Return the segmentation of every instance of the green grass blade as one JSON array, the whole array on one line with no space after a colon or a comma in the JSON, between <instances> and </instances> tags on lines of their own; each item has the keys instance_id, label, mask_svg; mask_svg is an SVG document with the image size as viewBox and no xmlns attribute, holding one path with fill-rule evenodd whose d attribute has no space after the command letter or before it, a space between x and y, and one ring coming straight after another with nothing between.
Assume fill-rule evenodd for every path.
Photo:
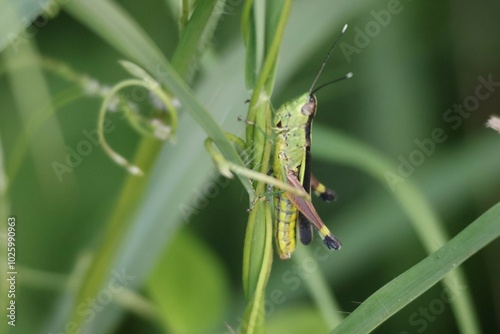
<instances>
[{"instance_id":1,"label":"green grass blade","mask_svg":"<svg viewBox=\"0 0 500 334\"><path fill-rule=\"evenodd\" d=\"M172 64L179 73L186 73L187 77L192 77L188 74L193 72L190 68L196 58L204 48L210 39L216 26L222 12L219 8L223 8L225 1L211 0L206 1L199 1L185 29L182 31L181 40L172 59ZM183 18L186 15L183 10ZM183 9L185 8L185 3L183 3ZM189 58L185 55L191 55Z\"/></svg>"},{"instance_id":2,"label":"green grass blade","mask_svg":"<svg viewBox=\"0 0 500 334\"><path fill-rule=\"evenodd\" d=\"M36 117L33 117L25 129L25 134L21 134L19 135L8 163L7 172L13 182L15 180L20 169L22 163L28 154L30 143L39 132L39 131L54 114L58 110L82 97L84 93L79 87L72 87L58 94L53 97L51 105L46 105L37 113Z\"/></svg>"},{"instance_id":3,"label":"green grass blade","mask_svg":"<svg viewBox=\"0 0 500 334\"><path fill-rule=\"evenodd\" d=\"M252 89L255 85L257 66L258 60L257 62L258 54L257 47L259 43L257 38L256 25L254 18L255 15L253 10L254 4L254 0L246 0L244 6L242 13L241 27L243 40L246 48L245 65L245 78L247 87Z\"/></svg>"},{"instance_id":4,"label":"green grass blade","mask_svg":"<svg viewBox=\"0 0 500 334\"><path fill-rule=\"evenodd\" d=\"M245 334L250 333L265 333L265 310L264 306L265 296L265 290L271 270L273 255L272 241L273 237L273 228L271 210L270 204L261 202L253 210L250 215L245 240L245 246L244 267L247 267L248 275L246 287L247 296L250 300L244 314L241 327L241 332Z\"/></svg>"},{"instance_id":5,"label":"green grass blade","mask_svg":"<svg viewBox=\"0 0 500 334\"><path fill-rule=\"evenodd\" d=\"M411 181L407 180L397 185L390 181L396 177L397 173L389 162L376 152L363 144L345 136L326 129L316 125L314 135L315 141L314 156L333 162L342 162L360 169L380 181L385 187L389 188L412 222L412 226L429 255L447 242L448 238L442 223L436 215L428 201L421 192ZM472 298L468 292L464 290L451 305L459 326L464 333L479 333L479 327L473 306ZM466 280L462 270L457 270L448 274L443 283L451 289L455 281L462 285L466 285ZM339 149L331 150L331 143L335 143Z\"/></svg>"},{"instance_id":6,"label":"green grass blade","mask_svg":"<svg viewBox=\"0 0 500 334\"><path fill-rule=\"evenodd\" d=\"M23 123L25 139L30 138L30 152L36 166L36 173L40 182L47 191L52 190L61 191L58 180L54 176L52 165L55 161L64 161L66 152L62 132L57 119L52 118L43 123L41 130L52 135L43 137L43 133L30 134L30 125L40 117L41 106L46 106L46 113L51 116L54 112L52 104L52 98L40 64L38 51L31 40L27 40L19 50L13 47L8 48L1 54L3 59L16 105ZM12 172L17 174L17 170Z\"/></svg>"},{"instance_id":7,"label":"green grass blade","mask_svg":"<svg viewBox=\"0 0 500 334\"><path fill-rule=\"evenodd\" d=\"M328 326L328 328L333 328L342 322L343 319L342 310L334 295L329 288L328 283L318 266L318 269L311 272L309 274L304 280L308 290L312 296L325 322ZM306 261L316 261L312 255L310 249L299 245L294 253L293 259L299 266Z\"/></svg>"},{"instance_id":8,"label":"green grass blade","mask_svg":"<svg viewBox=\"0 0 500 334\"><path fill-rule=\"evenodd\" d=\"M0 52L2 51L10 44L17 50L29 40L34 32L38 31L37 25L35 25L29 33L24 31L34 19L44 12L45 8L49 9L57 7L51 0L18 0L14 1L8 0L0 0ZM24 20L19 20L19 18L24 18Z\"/></svg>"},{"instance_id":9,"label":"green grass blade","mask_svg":"<svg viewBox=\"0 0 500 334\"><path fill-rule=\"evenodd\" d=\"M366 300L337 327L331 333L369 333L391 316L430 288L478 251L486 246L500 236L500 204L497 204L477 219L450 241L413 267L388 283L373 294ZM448 294L453 293L453 298L457 298L463 292L466 287L455 282L454 289L449 289ZM464 331L465 334L471 331Z\"/></svg>"},{"instance_id":10,"label":"green grass blade","mask_svg":"<svg viewBox=\"0 0 500 334\"><path fill-rule=\"evenodd\" d=\"M188 22L191 11L191 7L190 0L182 0L179 5L181 8L180 7L178 11L179 13L179 18L178 22L179 28L179 32L182 34L183 31Z\"/></svg>"}]
</instances>

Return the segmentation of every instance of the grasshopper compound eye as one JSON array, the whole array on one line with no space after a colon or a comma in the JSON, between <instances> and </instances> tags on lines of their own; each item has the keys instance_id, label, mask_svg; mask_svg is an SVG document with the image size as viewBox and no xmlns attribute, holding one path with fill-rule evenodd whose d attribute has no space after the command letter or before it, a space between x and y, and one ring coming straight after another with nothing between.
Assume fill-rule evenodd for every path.
<instances>
[{"instance_id":1,"label":"grasshopper compound eye","mask_svg":"<svg viewBox=\"0 0 500 334\"><path fill-rule=\"evenodd\" d=\"M308 102L302 106L301 111L301 113L307 116L309 116L315 113L316 109L316 99L314 95L312 94L311 94Z\"/></svg>"}]
</instances>

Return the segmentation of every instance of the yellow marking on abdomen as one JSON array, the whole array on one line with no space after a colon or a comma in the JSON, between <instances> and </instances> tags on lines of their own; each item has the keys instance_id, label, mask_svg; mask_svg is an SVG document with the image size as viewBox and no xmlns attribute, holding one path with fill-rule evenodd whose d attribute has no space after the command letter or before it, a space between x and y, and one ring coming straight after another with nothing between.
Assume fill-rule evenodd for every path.
<instances>
[{"instance_id":1,"label":"yellow marking on abdomen","mask_svg":"<svg viewBox=\"0 0 500 334\"><path fill-rule=\"evenodd\" d=\"M278 252L281 259L289 259L296 246L296 227L298 210L288 198L283 194L277 196L275 200L276 214L276 240Z\"/></svg>"}]
</instances>

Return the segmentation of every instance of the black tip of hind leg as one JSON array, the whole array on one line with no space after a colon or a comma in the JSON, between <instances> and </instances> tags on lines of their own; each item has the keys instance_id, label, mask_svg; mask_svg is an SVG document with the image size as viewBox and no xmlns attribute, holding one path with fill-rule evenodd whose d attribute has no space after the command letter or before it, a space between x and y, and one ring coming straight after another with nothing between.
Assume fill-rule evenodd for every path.
<instances>
[{"instance_id":1,"label":"black tip of hind leg","mask_svg":"<svg viewBox=\"0 0 500 334\"><path fill-rule=\"evenodd\" d=\"M337 250L341 248L341 243L336 237L332 236L326 236L323 240L324 244L328 247L326 248Z\"/></svg>"}]
</instances>

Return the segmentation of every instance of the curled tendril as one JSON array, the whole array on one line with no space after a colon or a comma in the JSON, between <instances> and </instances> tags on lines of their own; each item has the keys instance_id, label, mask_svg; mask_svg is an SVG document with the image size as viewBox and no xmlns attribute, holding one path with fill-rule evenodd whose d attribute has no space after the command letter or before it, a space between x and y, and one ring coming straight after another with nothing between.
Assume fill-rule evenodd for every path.
<instances>
[{"instance_id":1,"label":"curled tendril","mask_svg":"<svg viewBox=\"0 0 500 334\"><path fill-rule=\"evenodd\" d=\"M127 71L140 79L131 79L122 81L109 89L105 96L100 108L98 120L98 131L99 141L106 154L119 165L123 167L130 173L134 175L143 175L142 170L137 166L131 163L125 158L110 147L104 136L104 125L106 112L110 110L116 110L117 102L121 106L126 118L135 130L144 135L149 136L162 140L172 139L175 133L177 126L177 114L175 106L177 103L162 89L161 85L142 69L136 65L125 61L120 62ZM169 123L157 118L149 119L140 114L136 109L135 105L125 101L118 94L121 90L130 87L142 87L149 91L151 95L155 98L154 104L158 106L163 105L161 109Z\"/></svg>"}]
</instances>

